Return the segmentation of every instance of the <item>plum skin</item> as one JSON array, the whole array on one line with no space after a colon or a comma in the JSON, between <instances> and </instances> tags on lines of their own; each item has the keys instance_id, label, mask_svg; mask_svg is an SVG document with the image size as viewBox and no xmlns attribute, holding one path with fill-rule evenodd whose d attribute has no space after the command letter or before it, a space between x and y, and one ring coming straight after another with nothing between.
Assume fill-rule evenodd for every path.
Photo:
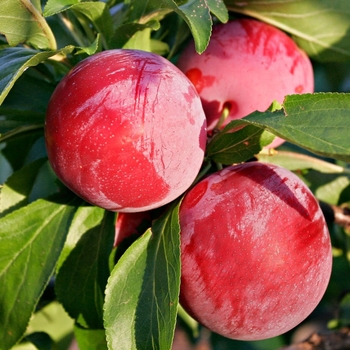
<instances>
[{"instance_id":1,"label":"plum skin","mask_svg":"<svg viewBox=\"0 0 350 350\"><path fill-rule=\"evenodd\" d=\"M145 211L162 206L170 202L186 191L197 175L203 161L206 143L206 120L198 93L186 76L173 63L158 55L138 50L129 50L117 49L101 52L87 58L74 67L62 80L55 89L48 106L45 125L45 138L49 160L58 178L71 190L88 202L109 210L123 212L132 212Z\"/></svg>"},{"instance_id":2,"label":"plum skin","mask_svg":"<svg viewBox=\"0 0 350 350\"><path fill-rule=\"evenodd\" d=\"M151 217L152 219L151 211L147 211L145 212L136 212L126 213L122 212L118 214L115 224L115 234L114 247L118 246L121 243L127 238L133 235L138 236L144 232L138 232L141 225L145 227L151 227Z\"/></svg>"},{"instance_id":3,"label":"plum skin","mask_svg":"<svg viewBox=\"0 0 350 350\"><path fill-rule=\"evenodd\" d=\"M272 25L253 19L244 18L233 20L225 24L218 24L213 27L213 32L207 49L200 55L196 53L192 40L180 55L177 65L189 78L196 87L200 95L207 116L208 130L213 130L217 124L224 108L228 108L229 114L222 126L235 119L239 119L257 110L265 111L275 99L281 104L287 94L314 93L314 77L312 65L308 57L295 43L288 35ZM281 139L276 139L276 146L282 143Z\"/></svg>"},{"instance_id":4,"label":"plum skin","mask_svg":"<svg viewBox=\"0 0 350 350\"><path fill-rule=\"evenodd\" d=\"M332 257L330 237L322 212L317 201L309 189L296 175L285 169L275 165L252 162L226 168L203 179L186 194L182 202L179 213L181 232L181 257L182 269L180 302L192 317L211 330L229 338L241 340L259 340L274 337L289 331L301 322L311 313L321 300L328 285L332 267Z\"/></svg>"}]
</instances>

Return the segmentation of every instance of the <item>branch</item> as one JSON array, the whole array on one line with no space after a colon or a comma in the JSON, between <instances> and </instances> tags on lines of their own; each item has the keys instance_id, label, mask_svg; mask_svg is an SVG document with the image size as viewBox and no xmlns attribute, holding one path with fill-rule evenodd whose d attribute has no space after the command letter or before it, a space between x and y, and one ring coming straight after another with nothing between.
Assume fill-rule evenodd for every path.
<instances>
[{"instance_id":1,"label":"branch","mask_svg":"<svg viewBox=\"0 0 350 350\"><path fill-rule=\"evenodd\" d=\"M309 338L302 342L285 347L279 349L282 350L350 350L350 328L347 327L335 332L327 334L323 334L313 333Z\"/></svg>"},{"instance_id":2,"label":"branch","mask_svg":"<svg viewBox=\"0 0 350 350\"><path fill-rule=\"evenodd\" d=\"M350 231L350 209L346 206L341 206L331 205L320 201L320 206L327 222L334 223L344 228L345 230Z\"/></svg>"}]
</instances>

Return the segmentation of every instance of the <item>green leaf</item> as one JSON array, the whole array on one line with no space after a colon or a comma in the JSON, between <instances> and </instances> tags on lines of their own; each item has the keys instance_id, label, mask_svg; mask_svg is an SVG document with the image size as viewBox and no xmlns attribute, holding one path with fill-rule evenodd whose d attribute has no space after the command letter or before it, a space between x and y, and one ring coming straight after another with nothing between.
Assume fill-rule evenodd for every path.
<instances>
[{"instance_id":1,"label":"green leaf","mask_svg":"<svg viewBox=\"0 0 350 350\"><path fill-rule=\"evenodd\" d=\"M151 39L151 34L152 28L145 28L142 30L137 32L123 45L123 49L135 49L140 50L162 54L169 52L169 48L167 44L163 42L154 40Z\"/></svg>"},{"instance_id":2,"label":"green leaf","mask_svg":"<svg viewBox=\"0 0 350 350\"><path fill-rule=\"evenodd\" d=\"M212 25L211 11L222 23L228 21L228 12L223 0L190 0L186 1L160 0L155 0L148 2L142 2L138 0L129 0L125 9L125 13L124 24L117 29L115 35L120 41L121 37L125 43L125 36L130 34L131 29L133 31L132 36L137 28L131 24L144 25L152 20L159 21L172 11L177 13L186 23L190 29L194 40L197 52L202 53L207 47L211 35ZM129 34L123 30L127 29ZM112 41L115 47L117 45ZM157 29L152 26L152 29Z\"/></svg>"},{"instance_id":3,"label":"green leaf","mask_svg":"<svg viewBox=\"0 0 350 350\"><path fill-rule=\"evenodd\" d=\"M283 104L283 109L275 112L255 112L242 119L242 121L260 128L263 128L276 135L286 140L296 144L320 156L338 159L346 162L350 162L349 118L350 110L350 94L326 93L295 95L286 96L285 100Z\"/></svg>"},{"instance_id":4,"label":"green leaf","mask_svg":"<svg viewBox=\"0 0 350 350\"><path fill-rule=\"evenodd\" d=\"M350 58L350 4L348 0L338 0L334 1L322 0L291 0L287 1L273 0L249 0L245 1L235 0L224 0L229 10L248 15L269 23L293 35L294 38L299 46L306 51L308 55L317 60L322 61L348 61Z\"/></svg>"},{"instance_id":5,"label":"green leaf","mask_svg":"<svg viewBox=\"0 0 350 350\"><path fill-rule=\"evenodd\" d=\"M28 326L26 331L26 335L34 333L43 332L47 333L50 337L55 343L56 347L53 349L58 350L65 350L68 348L68 344L73 336L74 321L70 318L64 310L61 304L56 301L51 302L38 311L36 311L31 318ZM19 344L18 348L24 350ZM17 350L17 346L15 346L13 350ZM52 278L49 283L53 282ZM63 347L64 343L66 345Z\"/></svg>"},{"instance_id":6,"label":"green leaf","mask_svg":"<svg viewBox=\"0 0 350 350\"><path fill-rule=\"evenodd\" d=\"M74 46L69 46L57 51L47 51L43 52L31 49L21 48L23 47L6 48L0 51L0 105L1 105L16 81L23 73L28 67L35 66L51 57L56 54L63 53L61 54L66 54L70 53L74 50Z\"/></svg>"},{"instance_id":7,"label":"green leaf","mask_svg":"<svg viewBox=\"0 0 350 350\"><path fill-rule=\"evenodd\" d=\"M114 226L114 213L105 211L97 207L93 207L92 214L94 219L90 220L91 226L83 226L87 229L82 235L79 231L80 238L74 247L61 265L56 276L55 290L59 301L61 302L68 314L84 327L95 328L103 328L103 308L104 292L110 272L109 267L109 256L113 248L115 227ZM81 229L76 224L82 220L87 224L86 211L80 210L78 216L74 217L73 228Z\"/></svg>"},{"instance_id":8,"label":"green leaf","mask_svg":"<svg viewBox=\"0 0 350 350\"><path fill-rule=\"evenodd\" d=\"M243 162L251 158L256 154L259 153L262 148L272 142L274 136L269 133L264 132L262 128L251 125L246 126L244 122L238 120L230 123L210 141L207 147L207 157L219 163L230 165L230 164Z\"/></svg>"},{"instance_id":9,"label":"green leaf","mask_svg":"<svg viewBox=\"0 0 350 350\"><path fill-rule=\"evenodd\" d=\"M105 333L104 329L87 329L80 327L76 324L74 331L75 337L80 350L107 350L107 345Z\"/></svg>"},{"instance_id":10,"label":"green leaf","mask_svg":"<svg viewBox=\"0 0 350 350\"><path fill-rule=\"evenodd\" d=\"M310 187L310 188L318 199L329 204L338 205L339 201L342 191L349 187L350 183L349 176L338 176L332 175L324 176L324 174L316 174L319 176L315 176L315 172L310 172L304 175L307 181L312 181ZM315 177L318 181L318 184L315 180Z\"/></svg>"},{"instance_id":11,"label":"green leaf","mask_svg":"<svg viewBox=\"0 0 350 350\"><path fill-rule=\"evenodd\" d=\"M178 213L178 206L174 206L161 217L155 221L151 229L133 243L120 259L112 272L107 285L104 309L105 311L104 318L107 340L109 349L128 350L155 349L170 350L172 343L176 321L180 281L180 247Z\"/></svg>"},{"instance_id":12,"label":"green leaf","mask_svg":"<svg viewBox=\"0 0 350 350\"><path fill-rule=\"evenodd\" d=\"M0 350L8 350L21 338L27 327L29 320L40 297L52 274L65 240L72 215L76 209L78 200L69 193L68 197L61 194L59 200L50 199L46 200L41 199L0 219L0 337L1 341Z\"/></svg>"},{"instance_id":13,"label":"green leaf","mask_svg":"<svg viewBox=\"0 0 350 350\"><path fill-rule=\"evenodd\" d=\"M57 264L57 270L60 268L65 260L76 246L79 241L86 232L92 228L96 227L100 224L104 214L104 209L89 205L81 205L77 210L75 214L71 223L66 241Z\"/></svg>"},{"instance_id":14,"label":"green leaf","mask_svg":"<svg viewBox=\"0 0 350 350\"><path fill-rule=\"evenodd\" d=\"M56 50L56 43L55 38L50 28L41 13L40 6L36 7L30 0L4 0L1 2L0 13L0 33L4 34L10 46L16 46L21 43L26 43L36 48Z\"/></svg>"},{"instance_id":15,"label":"green leaf","mask_svg":"<svg viewBox=\"0 0 350 350\"><path fill-rule=\"evenodd\" d=\"M108 43L113 34L113 25L112 18L110 14L109 10L106 4L102 2L81 2L71 7L72 10L77 11L81 13L87 17L93 24L98 31L104 38Z\"/></svg>"},{"instance_id":16,"label":"green leaf","mask_svg":"<svg viewBox=\"0 0 350 350\"><path fill-rule=\"evenodd\" d=\"M62 12L70 7L75 4L78 4L80 0L48 0L45 5L44 10L44 16L47 17L51 16L60 12Z\"/></svg>"},{"instance_id":17,"label":"green leaf","mask_svg":"<svg viewBox=\"0 0 350 350\"><path fill-rule=\"evenodd\" d=\"M77 47L78 50L77 50L76 54L86 53L87 55L91 55L95 53L98 49L99 44L100 40L100 34L98 33L96 37L96 38L93 43L88 46L82 47Z\"/></svg>"},{"instance_id":18,"label":"green leaf","mask_svg":"<svg viewBox=\"0 0 350 350\"><path fill-rule=\"evenodd\" d=\"M194 39L197 52L202 53L208 45L212 27L212 19L209 6L207 0L200 0L178 1L179 5L174 0L154 0L146 5L148 6L140 6L141 2L138 0L132 0L130 8L132 13L135 8L131 5L135 5L137 16L130 16L130 18L134 20L139 20L139 23L144 23L152 19L160 20L164 16L170 12L173 11L180 15L186 23L190 29ZM221 17L223 18L222 1L217 2L218 6L214 5L215 0L211 0L210 4Z\"/></svg>"},{"instance_id":19,"label":"green leaf","mask_svg":"<svg viewBox=\"0 0 350 350\"><path fill-rule=\"evenodd\" d=\"M223 22L224 23L228 21L229 17L228 10L223 0L207 0L207 3L209 7L211 13L217 17L219 21Z\"/></svg>"},{"instance_id":20,"label":"green leaf","mask_svg":"<svg viewBox=\"0 0 350 350\"><path fill-rule=\"evenodd\" d=\"M28 204L28 198L30 194L40 169L46 160L42 158L24 167L20 170L11 175L1 189L0 196L0 218L17 209Z\"/></svg>"},{"instance_id":21,"label":"green leaf","mask_svg":"<svg viewBox=\"0 0 350 350\"><path fill-rule=\"evenodd\" d=\"M58 2L56 1L49 1L46 5L44 11L44 16L48 17L57 13L68 9L82 14L88 18L95 27L101 36L102 35L105 41L108 42L111 38L113 34L113 25L112 18L106 3L98 1L99 2L92 2L64 1L62 0Z\"/></svg>"}]
</instances>

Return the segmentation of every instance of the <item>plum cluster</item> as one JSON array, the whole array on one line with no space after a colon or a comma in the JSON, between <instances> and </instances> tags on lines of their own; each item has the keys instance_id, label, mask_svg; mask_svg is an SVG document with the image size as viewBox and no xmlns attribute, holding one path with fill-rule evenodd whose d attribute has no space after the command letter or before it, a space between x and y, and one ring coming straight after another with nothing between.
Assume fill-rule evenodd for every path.
<instances>
[{"instance_id":1,"label":"plum cluster","mask_svg":"<svg viewBox=\"0 0 350 350\"><path fill-rule=\"evenodd\" d=\"M46 146L50 162L59 179L74 192L89 203L120 213L116 226L116 245L126 236L135 233L144 219L150 224L151 210L162 207L184 194L179 213L181 232L181 255L182 271L180 301L187 311L203 325L224 336L244 340L254 340L272 337L288 331L307 317L319 303L325 291L330 277L332 262L330 238L323 215L316 199L304 183L290 171L274 165L251 162L228 167L209 175L191 187L199 173L204 159L208 133L256 110L265 111L275 99L281 103L286 94L313 92L313 70L308 58L285 33L265 23L250 19L239 19L215 26L208 49L202 55L196 54L193 41L182 53L177 66L159 55L142 51L121 49L100 52L82 61L59 83L49 103L45 127ZM278 140L271 147L284 141Z\"/></svg>"}]
</instances>

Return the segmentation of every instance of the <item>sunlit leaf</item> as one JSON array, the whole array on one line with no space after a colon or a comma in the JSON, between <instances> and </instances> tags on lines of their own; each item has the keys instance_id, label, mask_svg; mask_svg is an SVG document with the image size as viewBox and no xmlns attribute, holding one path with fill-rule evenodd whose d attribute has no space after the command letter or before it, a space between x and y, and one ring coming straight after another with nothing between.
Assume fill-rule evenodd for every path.
<instances>
[{"instance_id":1,"label":"sunlit leaf","mask_svg":"<svg viewBox=\"0 0 350 350\"><path fill-rule=\"evenodd\" d=\"M320 200L327 203L336 205L339 203L339 199L342 191L349 187L350 183L350 176L334 176L336 175L330 176L331 175L326 176L323 174L319 174L315 175L314 172L312 174L308 173L309 174L304 175L307 180L312 181L310 187L313 191L316 197ZM322 181L324 183L315 183L315 178Z\"/></svg>"},{"instance_id":2,"label":"sunlit leaf","mask_svg":"<svg viewBox=\"0 0 350 350\"><path fill-rule=\"evenodd\" d=\"M298 45L306 51L309 56L321 61L335 61L350 60L350 4L348 0L338 0L334 1L322 0L291 0L287 1L273 0L249 0L245 1L237 0L225 0L226 5L230 10L248 15L269 23L293 35Z\"/></svg>"},{"instance_id":3,"label":"sunlit leaf","mask_svg":"<svg viewBox=\"0 0 350 350\"><path fill-rule=\"evenodd\" d=\"M26 43L40 49L47 49L56 50L56 42L51 29L44 18L41 13L40 6L34 6L33 2L29 0L2 0L0 8L0 32L6 36L8 42L11 46L15 46L21 43Z\"/></svg>"},{"instance_id":4,"label":"sunlit leaf","mask_svg":"<svg viewBox=\"0 0 350 350\"><path fill-rule=\"evenodd\" d=\"M80 13L87 17L95 27L99 34L108 42L112 36L113 32L113 27L112 18L106 3L98 1L99 2L85 2L65 0L57 1L49 1L46 5L44 11L44 15L47 17L63 11L69 9Z\"/></svg>"},{"instance_id":5,"label":"sunlit leaf","mask_svg":"<svg viewBox=\"0 0 350 350\"><path fill-rule=\"evenodd\" d=\"M144 24L136 23L127 23L119 27L115 33L111 42L110 46L113 48L122 48L120 47L129 48L134 48L141 49L145 47L149 49L144 51L150 51L151 39L148 30L146 33L146 38L144 35L145 30L148 29L157 30L160 26L160 22L152 20ZM131 40L133 45L129 44ZM137 39L134 38L137 34ZM128 46L125 45L129 42Z\"/></svg>"},{"instance_id":6,"label":"sunlit leaf","mask_svg":"<svg viewBox=\"0 0 350 350\"><path fill-rule=\"evenodd\" d=\"M53 301L48 304L39 311L36 311L34 315L31 318L28 326L26 331L26 335L33 334L40 332L45 332L53 339L56 344L55 350L60 350L62 346L57 346L59 342L59 344L64 343L63 339L68 340L64 342L68 342L70 338L73 338L74 320L71 319L64 310L61 304L60 305L57 301ZM17 350L16 347L12 350ZM53 282L51 278L50 283ZM62 349L63 350L67 349L66 348Z\"/></svg>"}]
</instances>

